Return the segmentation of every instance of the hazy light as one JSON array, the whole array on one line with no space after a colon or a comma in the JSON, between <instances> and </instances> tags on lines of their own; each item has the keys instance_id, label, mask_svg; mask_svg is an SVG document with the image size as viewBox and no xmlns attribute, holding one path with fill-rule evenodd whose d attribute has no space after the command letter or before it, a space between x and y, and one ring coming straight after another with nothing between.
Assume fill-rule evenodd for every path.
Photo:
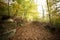
<instances>
[{"instance_id":1,"label":"hazy light","mask_svg":"<svg viewBox=\"0 0 60 40\"><path fill-rule=\"evenodd\" d=\"M47 9L46 0L34 0L34 1L37 5L37 9L39 13L39 16L42 17L43 15L43 11L42 10L44 10L44 15L45 17L47 13ZM43 5L43 9L42 8Z\"/></svg>"}]
</instances>

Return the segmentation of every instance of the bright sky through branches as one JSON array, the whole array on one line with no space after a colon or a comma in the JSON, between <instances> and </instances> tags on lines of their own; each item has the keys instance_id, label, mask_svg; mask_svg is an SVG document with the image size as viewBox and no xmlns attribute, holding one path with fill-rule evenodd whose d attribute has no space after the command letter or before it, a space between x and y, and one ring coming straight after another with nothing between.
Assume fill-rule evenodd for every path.
<instances>
[{"instance_id":1,"label":"bright sky through branches","mask_svg":"<svg viewBox=\"0 0 60 40\"><path fill-rule=\"evenodd\" d=\"M46 16L47 12L47 7L46 0L34 0L34 1L37 5L37 9L39 13L39 16L42 17L43 17L43 11L44 9L44 16ZM9 0L9 4L13 3L12 2L12 0ZM7 2L8 4L8 0L4 0L6 4ZM27 1L29 0L25 0ZM43 5L43 8L42 7Z\"/></svg>"},{"instance_id":2,"label":"bright sky through branches","mask_svg":"<svg viewBox=\"0 0 60 40\"><path fill-rule=\"evenodd\" d=\"M44 14L46 17L47 11L47 7L46 0L34 0L34 1L37 5L37 9L39 13L39 16L42 17L43 15L43 11L44 9ZM42 8L43 5L43 10Z\"/></svg>"}]
</instances>

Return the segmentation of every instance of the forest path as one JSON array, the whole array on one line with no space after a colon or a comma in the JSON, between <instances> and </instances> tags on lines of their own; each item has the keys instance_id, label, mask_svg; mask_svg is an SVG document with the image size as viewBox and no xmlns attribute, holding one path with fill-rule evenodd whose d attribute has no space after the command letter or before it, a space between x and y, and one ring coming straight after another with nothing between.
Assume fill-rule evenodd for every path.
<instances>
[{"instance_id":1,"label":"forest path","mask_svg":"<svg viewBox=\"0 0 60 40\"><path fill-rule=\"evenodd\" d=\"M55 35L49 32L40 24L39 23L37 24L33 23L35 24L31 23L26 23L23 27L19 27L18 26L17 31L13 39L14 40L60 40L60 39L56 38Z\"/></svg>"}]
</instances>

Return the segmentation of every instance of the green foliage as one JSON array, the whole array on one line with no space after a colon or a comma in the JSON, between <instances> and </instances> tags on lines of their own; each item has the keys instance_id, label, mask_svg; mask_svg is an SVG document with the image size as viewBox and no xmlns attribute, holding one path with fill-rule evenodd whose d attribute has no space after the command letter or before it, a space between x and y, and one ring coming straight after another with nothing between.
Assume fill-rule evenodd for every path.
<instances>
[{"instance_id":1,"label":"green foliage","mask_svg":"<svg viewBox=\"0 0 60 40\"><path fill-rule=\"evenodd\" d=\"M2 13L3 15L8 15L9 14L10 16L18 16L18 17L22 17L23 19L30 20L33 19L33 20L38 20L38 13L36 9L37 9L37 5L33 2L33 0L12 0L14 3L12 3L12 4L8 5L7 4L3 2L5 6L2 7L2 6L0 7L0 11L1 11L0 14ZM2 3L1 5L3 5ZM10 9L8 10L8 9ZM9 11L9 13L8 12ZM6 5L5 4L6 4ZM3 12L2 11L3 11Z\"/></svg>"},{"instance_id":2,"label":"green foliage","mask_svg":"<svg viewBox=\"0 0 60 40\"><path fill-rule=\"evenodd\" d=\"M36 4L32 1L30 0L23 0L25 1L21 0L17 0L17 1L20 5L20 7L19 11L17 15L20 15L21 14L23 18L27 20L36 19L38 18L38 13L36 10L37 8ZM36 13L37 15L35 15ZM37 18L35 18L36 16Z\"/></svg>"},{"instance_id":3,"label":"green foliage","mask_svg":"<svg viewBox=\"0 0 60 40\"><path fill-rule=\"evenodd\" d=\"M7 15L8 13L7 7L8 8L6 3L0 2L0 15Z\"/></svg>"},{"instance_id":4,"label":"green foliage","mask_svg":"<svg viewBox=\"0 0 60 40\"><path fill-rule=\"evenodd\" d=\"M60 18L60 14L59 10L60 10L58 6L60 6L58 4L60 1L58 0L47 0L48 4L48 7L51 20L50 20L54 26L59 27L60 27L60 20L59 22Z\"/></svg>"}]
</instances>

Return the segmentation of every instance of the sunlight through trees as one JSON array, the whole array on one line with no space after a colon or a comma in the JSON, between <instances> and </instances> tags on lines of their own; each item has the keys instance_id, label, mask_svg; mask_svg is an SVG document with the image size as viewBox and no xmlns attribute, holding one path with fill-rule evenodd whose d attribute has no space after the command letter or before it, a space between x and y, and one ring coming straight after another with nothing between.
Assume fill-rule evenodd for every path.
<instances>
[{"instance_id":1,"label":"sunlight through trees","mask_svg":"<svg viewBox=\"0 0 60 40\"><path fill-rule=\"evenodd\" d=\"M36 20L43 21L48 21L53 22L51 21L55 22L55 20L59 19L60 10L59 12L60 8L59 9L60 6L59 7L60 2L59 0L57 0L53 1L55 0L48 1L50 0L42 0L44 1L40 0L9 0L9 7L8 4L8 0L0 0L0 6L1 4L0 9L1 9L0 13L3 13L1 14L0 15L8 15L9 14L9 15L13 17L14 16L19 17L26 20L27 21L31 21L35 20L36 22ZM2 12L3 11L5 12ZM9 12L9 13L8 13L8 12Z\"/></svg>"}]
</instances>

